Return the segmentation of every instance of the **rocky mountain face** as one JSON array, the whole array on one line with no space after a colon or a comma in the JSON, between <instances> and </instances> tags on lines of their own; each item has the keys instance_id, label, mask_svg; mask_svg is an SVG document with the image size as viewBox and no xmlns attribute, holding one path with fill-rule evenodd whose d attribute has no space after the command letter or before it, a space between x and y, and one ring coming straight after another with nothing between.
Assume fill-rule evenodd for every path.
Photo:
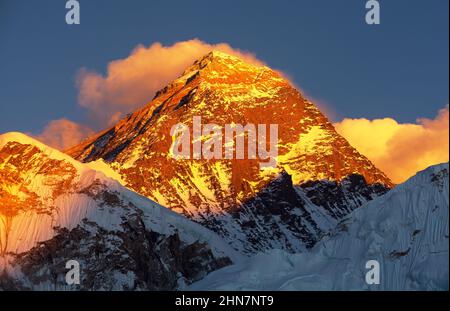
<instances>
[{"instance_id":1,"label":"rocky mountain face","mask_svg":"<svg viewBox=\"0 0 450 311\"><path fill-rule=\"evenodd\" d=\"M110 129L70 149L67 153L83 163L103 159L119 174L125 186L157 202L202 224L221 235L236 249L249 253L268 248L280 247L290 251L298 251L310 247L343 216L366 201L386 192L392 185L389 179L335 131L332 125L321 112L278 73L267 67L260 67L246 63L235 57L214 51L197 61L177 79L156 94L155 98L140 110L127 116ZM229 159L177 159L171 156L171 148L174 138L171 134L171 127L182 122L192 130L194 117L201 117L202 124L215 124L222 129L228 124L241 125L278 124L277 167L260 169L261 158ZM204 132L200 139L203 144L211 137ZM244 133L247 145L250 140L249 135Z\"/></svg>"},{"instance_id":2,"label":"rocky mountain face","mask_svg":"<svg viewBox=\"0 0 450 311\"><path fill-rule=\"evenodd\" d=\"M238 264L226 267L212 273L205 278L191 286L189 290L374 290L431 290L449 290L449 164L445 163L428 168L382 196L371 201L346 216L333 231L328 234L307 253L290 254L281 250L274 250L256 255ZM366 281L366 274L370 271L366 265L370 261L377 261L379 269L379 275L375 284ZM374 269L372 263L369 268Z\"/></svg>"},{"instance_id":3,"label":"rocky mountain face","mask_svg":"<svg viewBox=\"0 0 450 311\"><path fill-rule=\"evenodd\" d=\"M203 277L209 272L229 264L238 257L217 235L199 225L125 188L105 175L114 174L105 167L103 172L81 163L20 133L10 133L0 136L0 290L16 289L49 290L168 290L179 289ZM66 263L70 260L76 260L80 265L81 284L69 286L65 281Z\"/></svg>"},{"instance_id":4,"label":"rocky mountain face","mask_svg":"<svg viewBox=\"0 0 450 311\"><path fill-rule=\"evenodd\" d=\"M334 130L333 126L319 110L278 73L269 68L248 64L233 56L215 51L198 60L177 79L157 93L154 99L141 109L127 116L111 128L70 149L67 153L83 163L104 159L119 176L123 185L217 232L236 249L248 253L275 247L280 247L289 251L300 251L312 246L345 215L362 204L384 193L393 186L390 180ZM276 167L260 169L261 157L240 159L179 159L171 156L171 147L174 140L171 130L174 125L181 123L192 129L195 117L201 117L202 124L214 124L223 130L226 125L265 125L276 124L278 128ZM204 133L199 140L205 144L211 137L210 133ZM244 133L247 145L251 139Z\"/></svg>"}]
</instances>

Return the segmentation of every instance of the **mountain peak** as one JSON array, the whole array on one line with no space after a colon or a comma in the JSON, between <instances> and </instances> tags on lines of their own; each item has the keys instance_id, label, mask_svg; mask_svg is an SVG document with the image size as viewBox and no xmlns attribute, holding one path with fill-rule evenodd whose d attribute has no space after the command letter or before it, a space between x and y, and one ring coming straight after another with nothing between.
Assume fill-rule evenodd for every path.
<instances>
[{"instance_id":1,"label":"mountain peak","mask_svg":"<svg viewBox=\"0 0 450 311\"><path fill-rule=\"evenodd\" d=\"M63 160L67 162L72 163L79 167L80 163L79 163L66 154L59 151L49 146L48 146L32 137L20 132L8 132L0 135L0 149L15 143L17 144L31 146L30 148L37 148L41 152L54 158L59 160Z\"/></svg>"},{"instance_id":2,"label":"mountain peak","mask_svg":"<svg viewBox=\"0 0 450 311\"><path fill-rule=\"evenodd\" d=\"M119 183L124 185L124 182L119 174L115 171L101 159L87 163L81 163L77 161L70 156L39 141L21 132L9 132L0 135L0 152L4 152L10 156L12 153L21 152L23 153L27 151L33 154L38 154L49 159L63 162L72 166L79 171L93 170L102 174L106 177L113 179ZM16 147L20 145L20 149ZM22 146L28 146L25 148Z\"/></svg>"},{"instance_id":3,"label":"mountain peak","mask_svg":"<svg viewBox=\"0 0 450 311\"><path fill-rule=\"evenodd\" d=\"M0 137L0 147L2 147L8 143L11 142L15 142L37 146L39 146L43 145L43 144L32 138L22 133L18 132L6 132L8 133L1 134Z\"/></svg>"},{"instance_id":4,"label":"mountain peak","mask_svg":"<svg viewBox=\"0 0 450 311\"><path fill-rule=\"evenodd\" d=\"M195 63L200 62L204 60L209 60L210 62L217 61L223 61L240 62L244 63L247 62L243 59L237 56L218 50L211 50L211 51L198 59L193 63Z\"/></svg>"},{"instance_id":5,"label":"mountain peak","mask_svg":"<svg viewBox=\"0 0 450 311\"><path fill-rule=\"evenodd\" d=\"M206 55L212 57L210 58L221 59L239 59L239 60L241 59L237 57L222 51L217 50L213 50Z\"/></svg>"},{"instance_id":6,"label":"mountain peak","mask_svg":"<svg viewBox=\"0 0 450 311\"><path fill-rule=\"evenodd\" d=\"M127 187L175 211L203 223L215 231L230 237L235 236L230 228L237 228L240 236L237 243L249 251L260 249L264 243L292 250L301 250L300 240L308 247L313 245L328 223L338 220L355 208L390 188L392 184L388 178L335 131L334 127L313 103L309 101L285 79L275 71L267 67L256 65L219 51L213 51L198 60L180 77L159 91L153 100L144 107L123 119L110 129L67 151L71 156L86 163L103 158L121 176ZM202 125L208 124L224 129L227 125L254 126L275 125L277 129L277 146L276 167L260 170L261 159L248 157L243 159L214 159L197 158L179 159L172 157L171 147L175 139L172 129L181 123L192 131L195 119L199 118ZM293 236L279 232L280 238L274 242L272 236L275 232L269 232L269 236L259 230L260 219L267 219L267 226L291 228ZM326 222L317 218L303 208L309 204L325 214ZM293 220L299 215L308 218L309 227L302 221ZM202 131L200 141L205 142L211 135ZM286 172L291 178L279 180L280 172ZM277 201L290 202L283 206L272 203ZM265 213L274 216L264 218ZM222 156L224 146L221 139ZM338 197L330 193L339 193Z\"/></svg>"},{"instance_id":7,"label":"mountain peak","mask_svg":"<svg viewBox=\"0 0 450 311\"><path fill-rule=\"evenodd\" d=\"M368 183L378 183L391 187L391 181L368 160L349 145L347 141L336 132L332 125L322 113L284 78L268 67L255 65L221 51L213 50L193 63L180 77L158 92L149 104L122 120L109 130L69 150L68 153L78 159L88 162L102 157L109 162L117 162L118 170L134 166L143 159L136 157L136 153L145 152L152 161L161 156L166 162L172 140L170 133L171 126L180 122L192 123L192 116L201 116L204 124L213 123L222 126L226 124L278 124L280 136L279 147L280 153L278 158L280 167L292 175L294 184L300 184L307 181L327 179L339 181L353 173L362 175ZM254 180L254 170L249 168L248 175L248 180ZM259 181L255 185L259 184L267 178L257 173ZM174 161L173 165L185 165ZM139 148L134 151L129 148Z\"/></svg>"},{"instance_id":8,"label":"mountain peak","mask_svg":"<svg viewBox=\"0 0 450 311\"><path fill-rule=\"evenodd\" d=\"M200 75L204 77L214 78L218 75L236 75L237 73L246 74L244 73L257 74L263 71L271 71L269 68L257 62L248 60L217 50L213 50L198 59L189 67L184 71L180 78L181 80L185 81L196 75Z\"/></svg>"},{"instance_id":9,"label":"mountain peak","mask_svg":"<svg viewBox=\"0 0 450 311\"><path fill-rule=\"evenodd\" d=\"M153 100L144 107L123 119L110 129L69 150L70 155L84 163L104 159L121 176L126 186L158 203L199 222L229 239L234 248L251 252L268 247L278 247L293 251L311 247L328 226L365 202L387 191L392 185L389 179L335 131L334 127L320 111L276 71L219 51L213 51L198 60L180 77L158 92ZM174 159L171 147L175 139L172 129L181 123L189 129L189 147L194 142L190 138L195 119L200 119L202 124L222 128L228 125L238 125L244 128L275 125L277 129L277 151L275 167L261 170L260 164L264 159L247 157L230 159L193 157L191 151L188 159ZM200 140L203 144L212 135L202 131ZM233 148L237 145L238 137L249 135L236 133ZM279 178L282 171L290 174L289 178ZM261 228L282 228L268 231ZM247 139L244 149L250 147ZM224 147L221 139L221 156Z\"/></svg>"},{"instance_id":10,"label":"mountain peak","mask_svg":"<svg viewBox=\"0 0 450 311\"><path fill-rule=\"evenodd\" d=\"M204 59L208 59L213 62L216 61L223 62L244 63L248 65L249 66L259 67L263 67L269 68L263 65L263 63L255 59L236 55L227 53L219 50L212 50L207 54L199 59L200 60Z\"/></svg>"}]
</instances>

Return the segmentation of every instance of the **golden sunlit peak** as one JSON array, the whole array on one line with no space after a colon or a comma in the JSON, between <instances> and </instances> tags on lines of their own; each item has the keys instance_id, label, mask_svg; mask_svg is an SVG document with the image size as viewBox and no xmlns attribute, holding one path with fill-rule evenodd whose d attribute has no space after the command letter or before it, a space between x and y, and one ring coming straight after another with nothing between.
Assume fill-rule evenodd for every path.
<instances>
[{"instance_id":1,"label":"golden sunlit peak","mask_svg":"<svg viewBox=\"0 0 450 311\"><path fill-rule=\"evenodd\" d=\"M181 77L185 78L193 73L204 72L206 68L211 68L211 65L219 65L219 68L214 69L215 72L223 71L228 69L250 71L258 71L262 68L270 69L253 55L249 53L231 50L229 52L227 47L219 47L220 49L211 50L206 54L201 57L196 59L192 65L183 71Z\"/></svg>"},{"instance_id":2,"label":"golden sunlit peak","mask_svg":"<svg viewBox=\"0 0 450 311\"><path fill-rule=\"evenodd\" d=\"M217 50L213 50L207 55L210 55L215 58L230 58L239 59L238 57L230 55L230 54Z\"/></svg>"},{"instance_id":3,"label":"golden sunlit peak","mask_svg":"<svg viewBox=\"0 0 450 311\"><path fill-rule=\"evenodd\" d=\"M228 62L237 63L244 63L248 65L252 64L253 65L259 65L249 60L244 59L239 56L221 51L222 50L213 50L199 60L201 62L205 60L210 60L208 61L212 62L215 60Z\"/></svg>"},{"instance_id":4,"label":"golden sunlit peak","mask_svg":"<svg viewBox=\"0 0 450 311\"><path fill-rule=\"evenodd\" d=\"M15 142L24 145L29 145L33 146L46 153L51 154L55 156L59 156L59 158L67 158L71 159L70 157L62 153L57 150L46 145L38 140L23 133L19 132L9 132L0 135L0 149L9 143Z\"/></svg>"},{"instance_id":5,"label":"golden sunlit peak","mask_svg":"<svg viewBox=\"0 0 450 311\"><path fill-rule=\"evenodd\" d=\"M0 148L10 142L17 142L23 144L27 144L37 146L39 146L43 144L34 139L22 133L18 132L9 132L0 135Z\"/></svg>"},{"instance_id":6,"label":"golden sunlit peak","mask_svg":"<svg viewBox=\"0 0 450 311\"><path fill-rule=\"evenodd\" d=\"M204 64L204 62L210 63L215 61L224 62L230 62L234 63L238 62L240 63L244 63L244 61L240 58L224 52L217 50L213 50L198 60L197 63Z\"/></svg>"},{"instance_id":7,"label":"golden sunlit peak","mask_svg":"<svg viewBox=\"0 0 450 311\"><path fill-rule=\"evenodd\" d=\"M50 158L56 160L65 161L71 164L76 168L81 170L85 167L83 165L68 155L61 152L39 141L34 138L22 133L18 132L10 132L0 135L0 150L9 143L18 143L22 145L29 145L39 149L39 151L46 155Z\"/></svg>"}]
</instances>

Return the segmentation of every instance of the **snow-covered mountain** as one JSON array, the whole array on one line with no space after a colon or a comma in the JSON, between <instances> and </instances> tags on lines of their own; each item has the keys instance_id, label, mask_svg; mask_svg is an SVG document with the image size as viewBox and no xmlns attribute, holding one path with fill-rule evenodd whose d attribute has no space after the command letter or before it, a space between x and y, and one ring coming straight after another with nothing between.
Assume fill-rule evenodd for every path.
<instances>
[{"instance_id":1,"label":"snow-covered mountain","mask_svg":"<svg viewBox=\"0 0 450 311\"><path fill-rule=\"evenodd\" d=\"M29 137L19 133L0 134L0 289L67 290L168 290L181 288L209 272L238 260L239 256L213 232L125 188L109 176L118 178L108 166L99 161L88 164L83 164L60 152L42 144ZM70 286L65 282L66 264L70 260L78 261L81 268L81 285Z\"/></svg>"},{"instance_id":2,"label":"snow-covered mountain","mask_svg":"<svg viewBox=\"0 0 450 311\"><path fill-rule=\"evenodd\" d=\"M252 253L270 248L282 248L291 252L301 251L311 247L344 216L362 204L386 192L392 185L389 179L335 131L332 125L321 112L277 72L267 67L248 64L233 56L214 51L198 60L177 79L157 93L154 99L143 108L129 115L111 128L70 149L66 152L83 163L103 159L118 173L125 186L161 204L198 222L221 235L237 250L247 253ZM278 147L277 168L260 170L258 159L237 160L175 159L169 155L173 139L170 130L175 124L182 123L192 129L193 117L202 117L202 124L212 123L222 127L228 124L278 125Z\"/></svg>"},{"instance_id":3,"label":"snow-covered mountain","mask_svg":"<svg viewBox=\"0 0 450 311\"><path fill-rule=\"evenodd\" d=\"M449 290L449 167L448 163L430 167L387 193L349 214L340 224L333 234L325 238L308 253L298 254L290 254L280 249L258 254L244 262L215 271L202 280L192 285L189 290L202 290ZM364 277L368 271L365 264L370 260L377 260L380 266L380 284L367 285Z\"/></svg>"},{"instance_id":4,"label":"snow-covered mountain","mask_svg":"<svg viewBox=\"0 0 450 311\"><path fill-rule=\"evenodd\" d=\"M289 290L294 289L369 289L448 289L448 163L432 167L392 190L393 185L389 179L336 132L326 117L279 74L269 68L247 64L235 57L219 52L212 52L197 61L176 80L160 91L148 105L126 117L113 127L62 153L19 133L0 134L0 289L99 290L245 289ZM277 167L260 170L260 159L197 159L176 159L171 156L170 148L174 139L170 132L173 125L183 123L191 127L195 116L201 116L203 124L213 123L223 127L227 124L279 124ZM77 260L81 266L81 285L70 286L65 282L66 262ZM366 263L375 259L381 264L381 285L365 284Z\"/></svg>"}]
</instances>

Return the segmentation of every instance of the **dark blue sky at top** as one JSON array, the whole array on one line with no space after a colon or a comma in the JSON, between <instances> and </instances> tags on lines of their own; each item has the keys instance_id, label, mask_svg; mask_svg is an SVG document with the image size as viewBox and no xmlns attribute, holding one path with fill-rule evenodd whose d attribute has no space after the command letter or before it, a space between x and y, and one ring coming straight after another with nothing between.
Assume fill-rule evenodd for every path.
<instances>
[{"instance_id":1,"label":"dark blue sky at top","mask_svg":"<svg viewBox=\"0 0 450 311\"><path fill-rule=\"evenodd\" d=\"M362 117L371 118L392 117L402 122L413 122L419 117L434 117L439 109L448 104L449 63L448 20L448 0L381 0L381 26L369 26L365 24L365 0L358 0L236 1L227 1L85 0L81 0L81 26L70 26L65 23L65 0L0 0L0 132L16 130L37 133L51 120L65 117L80 123L86 119L86 111L77 105L76 73L82 66L104 73L109 61L126 57L137 44L149 45L158 42L169 45L179 41L197 38L209 43L226 42L236 48L251 51L270 66L285 72L309 95L331 107L337 120L346 117Z\"/></svg>"}]
</instances>

